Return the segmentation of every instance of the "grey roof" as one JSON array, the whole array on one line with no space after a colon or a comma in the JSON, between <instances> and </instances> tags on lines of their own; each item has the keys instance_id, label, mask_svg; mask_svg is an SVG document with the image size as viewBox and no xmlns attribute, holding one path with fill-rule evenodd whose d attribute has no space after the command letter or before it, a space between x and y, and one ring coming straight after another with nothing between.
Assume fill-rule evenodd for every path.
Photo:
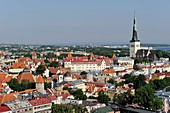
<instances>
[{"instance_id":1,"label":"grey roof","mask_svg":"<svg viewBox=\"0 0 170 113\"><path fill-rule=\"evenodd\" d=\"M22 101L15 100L15 101L8 103L5 104L12 110L23 108L27 107L31 107L32 106L27 100L23 101Z\"/></svg>"},{"instance_id":2,"label":"grey roof","mask_svg":"<svg viewBox=\"0 0 170 113\"><path fill-rule=\"evenodd\" d=\"M128 112L135 113L157 113L155 111L143 109L132 107L129 107L125 108L120 108L123 110L130 111Z\"/></svg>"}]
</instances>

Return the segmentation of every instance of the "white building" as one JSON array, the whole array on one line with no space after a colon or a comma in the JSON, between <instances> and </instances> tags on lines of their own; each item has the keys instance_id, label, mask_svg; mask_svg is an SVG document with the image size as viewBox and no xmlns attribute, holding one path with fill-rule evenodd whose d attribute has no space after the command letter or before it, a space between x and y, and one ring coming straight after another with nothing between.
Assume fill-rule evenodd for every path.
<instances>
[{"instance_id":1,"label":"white building","mask_svg":"<svg viewBox=\"0 0 170 113\"><path fill-rule=\"evenodd\" d=\"M71 68L72 71L75 72L88 71L86 72L91 71L100 71L106 68L110 68L110 63L108 59L104 58L100 58L99 60L98 58L90 59L89 61L88 57L66 57L68 58L64 58L64 67L67 68Z\"/></svg>"}]
</instances>

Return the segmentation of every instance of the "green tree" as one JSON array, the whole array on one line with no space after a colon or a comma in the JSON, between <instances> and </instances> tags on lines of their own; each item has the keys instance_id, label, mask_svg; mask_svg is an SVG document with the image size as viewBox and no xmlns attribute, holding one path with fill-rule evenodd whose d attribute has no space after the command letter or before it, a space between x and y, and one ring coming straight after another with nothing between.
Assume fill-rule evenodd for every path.
<instances>
[{"instance_id":1,"label":"green tree","mask_svg":"<svg viewBox=\"0 0 170 113\"><path fill-rule=\"evenodd\" d=\"M128 104L132 104L134 97L131 93L131 92L129 89L128 91L123 93L117 94L116 93L113 97L113 102L117 103L121 105L125 105L124 106Z\"/></svg>"},{"instance_id":2,"label":"green tree","mask_svg":"<svg viewBox=\"0 0 170 113\"><path fill-rule=\"evenodd\" d=\"M109 95L104 94L104 91L103 90L99 92L97 99L99 103L109 103L107 102L111 99L107 96Z\"/></svg>"},{"instance_id":3,"label":"green tree","mask_svg":"<svg viewBox=\"0 0 170 113\"><path fill-rule=\"evenodd\" d=\"M50 63L50 61L46 59L43 61L46 63Z\"/></svg>"},{"instance_id":4,"label":"green tree","mask_svg":"<svg viewBox=\"0 0 170 113\"><path fill-rule=\"evenodd\" d=\"M87 108L81 105L74 105L72 109L76 110L75 111L75 113L84 113L88 111Z\"/></svg>"},{"instance_id":5,"label":"green tree","mask_svg":"<svg viewBox=\"0 0 170 113\"><path fill-rule=\"evenodd\" d=\"M80 89L79 89L74 92L70 94L74 94L72 95L76 98L74 99L85 100L87 99L87 96L82 93L84 92Z\"/></svg>"},{"instance_id":6,"label":"green tree","mask_svg":"<svg viewBox=\"0 0 170 113\"><path fill-rule=\"evenodd\" d=\"M149 85L144 85L146 86L143 86L137 89L135 93L135 97L134 102L139 104L139 105L144 107L147 108L151 109L155 109L157 108L162 109L162 104L163 104L158 98L155 94L155 92L153 88ZM159 104L161 105L158 105Z\"/></svg>"},{"instance_id":7,"label":"green tree","mask_svg":"<svg viewBox=\"0 0 170 113\"><path fill-rule=\"evenodd\" d=\"M161 110L163 108L163 104L162 99L161 99L157 97L155 97L153 101L154 102L149 103L151 104L151 108L155 111L157 110Z\"/></svg>"},{"instance_id":8,"label":"green tree","mask_svg":"<svg viewBox=\"0 0 170 113\"><path fill-rule=\"evenodd\" d=\"M44 82L44 87L45 91L47 88L51 88L51 82L47 83L49 82Z\"/></svg>"},{"instance_id":9,"label":"green tree","mask_svg":"<svg viewBox=\"0 0 170 113\"><path fill-rule=\"evenodd\" d=\"M51 67L56 67L54 68L59 67L59 62L55 61L52 62L48 65Z\"/></svg>"},{"instance_id":10,"label":"green tree","mask_svg":"<svg viewBox=\"0 0 170 113\"><path fill-rule=\"evenodd\" d=\"M133 68L135 70L140 70L140 67L138 65L134 65Z\"/></svg>"},{"instance_id":11,"label":"green tree","mask_svg":"<svg viewBox=\"0 0 170 113\"><path fill-rule=\"evenodd\" d=\"M111 80L110 78L107 82L112 84L116 84L116 81L115 80L111 78Z\"/></svg>"},{"instance_id":12,"label":"green tree","mask_svg":"<svg viewBox=\"0 0 170 113\"><path fill-rule=\"evenodd\" d=\"M46 69L45 66L46 65L39 65L36 70L36 73L37 75L40 74L42 75Z\"/></svg>"},{"instance_id":13,"label":"green tree","mask_svg":"<svg viewBox=\"0 0 170 113\"><path fill-rule=\"evenodd\" d=\"M147 78L143 75L139 75L139 77L138 75L134 81L133 82L135 90L136 89L140 87L145 85L146 84L145 79Z\"/></svg>"},{"instance_id":14,"label":"green tree","mask_svg":"<svg viewBox=\"0 0 170 113\"><path fill-rule=\"evenodd\" d=\"M134 63L135 65L139 63L142 63L142 60L140 59L135 59Z\"/></svg>"},{"instance_id":15,"label":"green tree","mask_svg":"<svg viewBox=\"0 0 170 113\"><path fill-rule=\"evenodd\" d=\"M35 83L31 82L28 80L24 80L26 79L22 80L20 86L22 91L27 89L31 89L35 88Z\"/></svg>"},{"instance_id":16,"label":"green tree","mask_svg":"<svg viewBox=\"0 0 170 113\"><path fill-rule=\"evenodd\" d=\"M17 79L14 78L12 79L8 82L7 83L12 90L17 91L22 91L27 89L31 89L35 88L35 83L31 82L27 80L22 80L20 84Z\"/></svg>"},{"instance_id":17,"label":"green tree","mask_svg":"<svg viewBox=\"0 0 170 113\"><path fill-rule=\"evenodd\" d=\"M28 53L29 54L25 54L24 57L27 57L32 59L32 55Z\"/></svg>"},{"instance_id":18,"label":"green tree","mask_svg":"<svg viewBox=\"0 0 170 113\"><path fill-rule=\"evenodd\" d=\"M13 78L8 82L7 83L12 90L16 91L20 91L21 89L20 85L17 79L15 78Z\"/></svg>"},{"instance_id":19,"label":"green tree","mask_svg":"<svg viewBox=\"0 0 170 113\"><path fill-rule=\"evenodd\" d=\"M72 113L72 109L71 106L67 105L65 105L59 104L61 105L55 104L57 105L54 105L51 107L52 113Z\"/></svg>"}]
</instances>

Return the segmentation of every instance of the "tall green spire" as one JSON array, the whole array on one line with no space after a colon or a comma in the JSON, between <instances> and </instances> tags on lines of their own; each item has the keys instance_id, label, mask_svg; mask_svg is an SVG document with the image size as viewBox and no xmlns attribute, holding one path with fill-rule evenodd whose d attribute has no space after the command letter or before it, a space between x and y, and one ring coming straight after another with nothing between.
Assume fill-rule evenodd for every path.
<instances>
[{"instance_id":1,"label":"tall green spire","mask_svg":"<svg viewBox=\"0 0 170 113\"><path fill-rule=\"evenodd\" d=\"M133 29L132 38L130 42L135 42L140 41L138 38L137 33L136 20L135 12L134 11L134 16Z\"/></svg>"}]
</instances>

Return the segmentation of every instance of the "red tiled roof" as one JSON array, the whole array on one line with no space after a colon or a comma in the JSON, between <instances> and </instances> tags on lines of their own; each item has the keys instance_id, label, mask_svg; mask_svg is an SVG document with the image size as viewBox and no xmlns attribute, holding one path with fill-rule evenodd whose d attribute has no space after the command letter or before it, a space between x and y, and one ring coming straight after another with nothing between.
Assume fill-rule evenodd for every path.
<instances>
[{"instance_id":1,"label":"red tiled roof","mask_svg":"<svg viewBox=\"0 0 170 113\"><path fill-rule=\"evenodd\" d=\"M103 83L93 82L85 82L85 85L92 86L93 85L97 87L107 87L108 85Z\"/></svg>"},{"instance_id":2,"label":"red tiled roof","mask_svg":"<svg viewBox=\"0 0 170 113\"><path fill-rule=\"evenodd\" d=\"M2 113L3 112L7 112L12 110L7 106L8 105L0 104L0 112Z\"/></svg>"},{"instance_id":3,"label":"red tiled roof","mask_svg":"<svg viewBox=\"0 0 170 113\"><path fill-rule=\"evenodd\" d=\"M29 80L31 82L35 82L32 74L28 72L25 72L23 73L17 77L18 82L21 83L22 80Z\"/></svg>"},{"instance_id":4,"label":"red tiled roof","mask_svg":"<svg viewBox=\"0 0 170 113\"><path fill-rule=\"evenodd\" d=\"M57 100L56 96L51 94L47 96L49 97L51 101L56 100Z\"/></svg>"},{"instance_id":5,"label":"red tiled roof","mask_svg":"<svg viewBox=\"0 0 170 113\"><path fill-rule=\"evenodd\" d=\"M37 106L45 104L51 103L51 100L47 97L37 97L37 98L33 100L29 100L30 104L33 106Z\"/></svg>"}]
</instances>

